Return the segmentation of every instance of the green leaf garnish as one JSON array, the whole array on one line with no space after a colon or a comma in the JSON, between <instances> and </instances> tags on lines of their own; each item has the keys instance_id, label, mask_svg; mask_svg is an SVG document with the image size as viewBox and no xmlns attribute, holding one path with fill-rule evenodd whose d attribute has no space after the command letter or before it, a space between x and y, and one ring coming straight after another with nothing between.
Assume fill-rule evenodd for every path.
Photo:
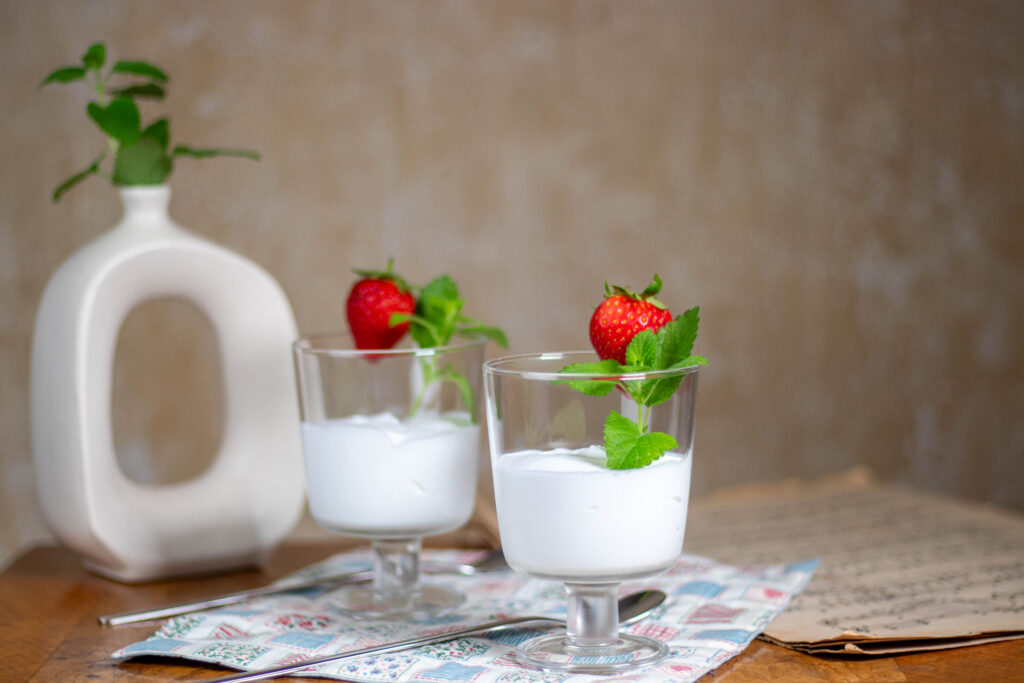
<instances>
[{"instance_id":1,"label":"green leaf garnish","mask_svg":"<svg viewBox=\"0 0 1024 683\"><path fill-rule=\"evenodd\" d=\"M658 459L667 451L678 447L678 441L669 434L654 432L643 433L636 423L612 410L605 423L604 436L608 469L632 469L646 466Z\"/></svg>"},{"instance_id":2,"label":"green leaf garnish","mask_svg":"<svg viewBox=\"0 0 1024 683\"><path fill-rule=\"evenodd\" d=\"M556 380L552 383L567 385L577 391L586 395L598 397L607 395L619 384L618 380ZM603 375L622 372L623 368L615 359L609 359L598 362L573 364L562 368L561 372L568 373Z\"/></svg>"},{"instance_id":3,"label":"green leaf garnish","mask_svg":"<svg viewBox=\"0 0 1024 683\"><path fill-rule=\"evenodd\" d=\"M151 78L162 83L166 83L169 77L159 68L146 62L140 61L135 61L119 60L112 66L111 73L122 73Z\"/></svg>"},{"instance_id":4,"label":"green leaf garnish","mask_svg":"<svg viewBox=\"0 0 1024 683\"><path fill-rule=\"evenodd\" d=\"M658 359L659 349L659 344L654 332L650 330L644 330L634 336L627 348L626 353L626 364L646 368L654 367Z\"/></svg>"},{"instance_id":5,"label":"green leaf garnish","mask_svg":"<svg viewBox=\"0 0 1024 683\"><path fill-rule=\"evenodd\" d=\"M658 345L658 352L653 367L657 369L666 369L689 357L696 339L699 325L699 307L694 307L686 311L675 319L669 322L658 331L659 340Z\"/></svg>"},{"instance_id":6,"label":"green leaf garnish","mask_svg":"<svg viewBox=\"0 0 1024 683\"><path fill-rule=\"evenodd\" d=\"M52 72L41 82L40 87L52 82L66 83L83 79L87 70L81 67L75 66L73 67L62 67L57 69Z\"/></svg>"},{"instance_id":7,"label":"green leaf garnish","mask_svg":"<svg viewBox=\"0 0 1024 683\"><path fill-rule=\"evenodd\" d=\"M638 418L635 422L613 410L605 421L604 436L608 469L628 469L646 466L661 457L666 451L679 447L676 439L668 434L649 431L650 408L670 399L682 383L683 375L672 374L644 379L629 379L628 374L664 370L677 370L708 363L706 358L691 354L699 324L699 308L693 307L655 332L647 329L635 335L626 349L626 365L621 365L615 360L575 364L564 367L560 372L569 373L612 376L604 379L556 380L553 384L564 384L581 393L591 396L606 396L617 386L638 405ZM661 279L655 274L654 280L643 293L651 297L661 289Z\"/></svg>"},{"instance_id":8,"label":"green leaf garnish","mask_svg":"<svg viewBox=\"0 0 1024 683\"><path fill-rule=\"evenodd\" d=\"M468 324L458 329L458 333L465 336L482 336L494 342L504 348L508 348L508 341L506 333L498 327L476 324ZM462 322L468 322L469 318L463 318Z\"/></svg>"},{"instance_id":9,"label":"green leaf garnish","mask_svg":"<svg viewBox=\"0 0 1024 683\"><path fill-rule=\"evenodd\" d=\"M441 275L433 280L419 291L414 315L392 316L392 324L408 321L410 325L410 333L418 345L425 348L449 345L453 336L469 337L483 336L494 341L503 347L507 347L507 337L503 331L496 327L486 325L475 319L461 313L465 301L460 296L456 283L447 275Z\"/></svg>"},{"instance_id":10,"label":"green leaf garnish","mask_svg":"<svg viewBox=\"0 0 1024 683\"><path fill-rule=\"evenodd\" d=\"M414 314L394 313L388 322L392 326L405 322L409 322L409 333L420 348L431 348L448 346L454 336L473 338L483 336L506 348L507 338L504 332L496 327L487 325L461 313L465 302L460 296L457 284L447 275L440 275L418 291ZM466 378L449 366L442 369L436 368L437 356L431 356L423 360L424 386L414 402L412 414L416 414L427 386L434 381L448 381L457 384L467 408L472 410L474 405L472 387ZM362 277L380 277L372 271L357 271ZM392 270L390 260L387 273ZM407 286L403 281L400 286Z\"/></svg>"}]
</instances>

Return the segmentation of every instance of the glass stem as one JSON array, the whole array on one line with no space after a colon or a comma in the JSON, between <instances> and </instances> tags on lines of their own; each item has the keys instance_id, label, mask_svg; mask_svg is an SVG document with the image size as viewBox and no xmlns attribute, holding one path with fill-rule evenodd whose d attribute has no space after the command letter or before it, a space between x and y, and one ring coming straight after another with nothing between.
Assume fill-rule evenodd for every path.
<instances>
[{"instance_id":1,"label":"glass stem","mask_svg":"<svg viewBox=\"0 0 1024 683\"><path fill-rule=\"evenodd\" d=\"M591 649L612 646L618 639L618 605L617 601L618 583L602 584L565 584L568 595L567 616L566 652L584 654Z\"/></svg>"},{"instance_id":2,"label":"glass stem","mask_svg":"<svg viewBox=\"0 0 1024 683\"><path fill-rule=\"evenodd\" d=\"M373 552L375 573L373 583L374 592L381 597L397 597L412 596L419 588L419 556L421 540L417 539L376 539L371 542Z\"/></svg>"}]
</instances>

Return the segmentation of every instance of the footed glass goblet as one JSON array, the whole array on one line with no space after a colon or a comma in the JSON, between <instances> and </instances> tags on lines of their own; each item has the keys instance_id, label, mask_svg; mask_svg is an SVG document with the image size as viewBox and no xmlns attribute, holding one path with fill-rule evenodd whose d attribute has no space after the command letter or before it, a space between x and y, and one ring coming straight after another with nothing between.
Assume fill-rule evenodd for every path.
<instances>
[{"instance_id":1,"label":"footed glass goblet","mask_svg":"<svg viewBox=\"0 0 1024 683\"><path fill-rule=\"evenodd\" d=\"M300 339L293 345L300 401L302 440L309 505L314 521L331 532L370 539L376 573L371 586L339 588L332 604L354 618L407 619L436 615L460 606L465 596L451 588L420 582L419 555L422 537L454 530L470 518L475 500L480 434L480 371L486 340L482 339L435 348L403 347L385 350L359 350L346 335L317 335Z\"/></svg>"},{"instance_id":2,"label":"footed glass goblet","mask_svg":"<svg viewBox=\"0 0 1024 683\"><path fill-rule=\"evenodd\" d=\"M666 646L656 639L620 632L616 600L620 582L651 577L672 567L681 553L688 506L697 378L697 367L611 375L561 372L568 365L598 361L590 351L512 356L485 362L484 375L489 440L498 519L505 559L511 567L530 576L563 582L567 592L567 631L530 639L519 646L516 653L524 662L542 670L571 673L602 674L641 668L658 662L669 654ZM634 469L610 469L604 443L609 423L613 432L624 433L642 449L654 442L675 444L651 463ZM629 396L643 381L650 390L657 388L664 400L652 406L638 405Z\"/></svg>"}]
</instances>

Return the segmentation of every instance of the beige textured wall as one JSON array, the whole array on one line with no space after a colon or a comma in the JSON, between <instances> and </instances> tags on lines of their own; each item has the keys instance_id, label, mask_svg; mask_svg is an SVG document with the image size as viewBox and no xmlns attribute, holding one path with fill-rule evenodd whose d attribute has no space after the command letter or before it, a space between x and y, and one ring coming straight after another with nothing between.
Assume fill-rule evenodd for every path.
<instances>
[{"instance_id":1,"label":"beige textured wall","mask_svg":"<svg viewBox=\"0 0 1024 683\"><path fill-rule=\"evenodd\" d=\"M85 91L36 85L50 68L75 60L92 40L105 39L116 57L151 59L173 75L167 107L177 142L256 147L265 155L260 164L236 160L182 161L173 177L172 213L179 222L259 262L283 283L303 332L340 326L351 267L380 265L391 255L413 281L447 270L462 283L471 311L507 326L516 352L586 345L586 322L606 280L642 287L654 271L669 283L663 298L677 310L700 303L704 322L698 348L713 361L701 378L694 491L735 483L832 472L865 462L886 478L1024 509L1024 35L1024 5L1019 2L819 2L814 0L695 2L515 2L163 1L0 0L0 95L6 105L0 135L0 454L0 560L46 533L35 506L27 407L28 361L33 319L45 282L62 261L117 220L118 198L95 178L54 207L47 196L55 184L91 159L102 143L84 116ZM210 340L193 342L202 321L185 307L153 305L133 316L122 335L116 408L122 457L180 460L207 457L216 444L217 389L208 386ZM161 398L160 382L192 398Z\"/></svg>"}]
</instances>

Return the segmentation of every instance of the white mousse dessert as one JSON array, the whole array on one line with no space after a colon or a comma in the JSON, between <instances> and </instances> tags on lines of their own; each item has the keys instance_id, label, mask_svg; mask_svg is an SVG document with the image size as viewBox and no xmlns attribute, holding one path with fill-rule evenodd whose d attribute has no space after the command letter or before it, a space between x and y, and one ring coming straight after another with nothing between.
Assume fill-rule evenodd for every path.
<instances>
[{"instance_id":1,"label":"white mousse dessert","mask_svg":"<svg viewBox=\"0 0 1024 683\"><path fill-rule=\"evenodd\" d=\"M480 425L472 424L467 413L434 414L400 419L389 413L370 416L356 416L319 423L302 423L302 434L309 504L314 519L322 526L345 534L375 538L408 538L436 534L459 527L469 519L474 505Z\"/></svg>"},{"instance_id":2,"label":"white mousse dessert","mask_svg":"<svg viewBox=\"0 0 1024 683\"><path fill-rule=\"evenodd\" d=\"M687 513L691 471L691 455L668 452L645 468L608 470L603 447L594 446L582 449L529 450L503 454L497 458L495 480L496 500L505 558L512 567L534 576L558 580L588 581L615 580L659 574L673 565L681 552Z\"/></svg>"}]
</instances>

